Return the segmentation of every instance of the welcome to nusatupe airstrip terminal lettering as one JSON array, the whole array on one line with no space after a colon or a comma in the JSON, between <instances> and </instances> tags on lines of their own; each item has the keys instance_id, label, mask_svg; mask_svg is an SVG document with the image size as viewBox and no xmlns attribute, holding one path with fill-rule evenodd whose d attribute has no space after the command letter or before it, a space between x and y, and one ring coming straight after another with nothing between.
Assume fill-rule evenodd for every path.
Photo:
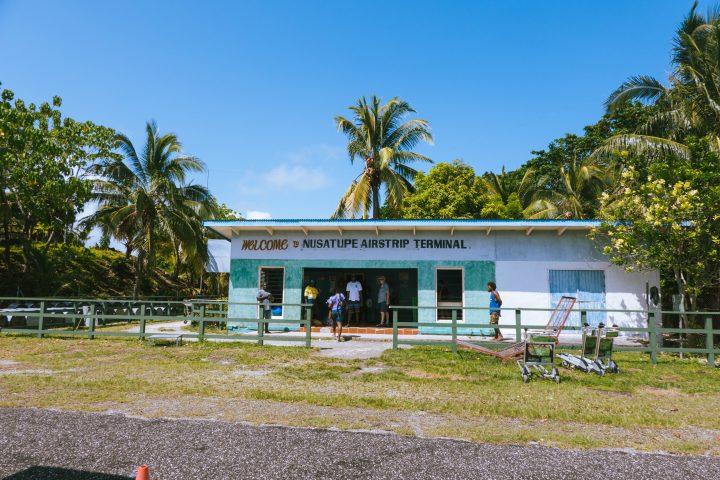
<instances>
[{"instance_id":1,"label":"welcome to nusatupe airstrip terminal lettering","mask_svg":"<svg viewBox=\"0 0 720 480\"><path fill-rule=\"evenodd\" d=\"M295 240L291 241L294 248L311 249L403 249L411 247L417 249L467 249L464 239L351 239L305 239L301 241ZM291 244L287 239L268 239L264 240L250 239L244 239L242 245L242 250L261 251L287 250Z\"/></svg>"}]
</instances>

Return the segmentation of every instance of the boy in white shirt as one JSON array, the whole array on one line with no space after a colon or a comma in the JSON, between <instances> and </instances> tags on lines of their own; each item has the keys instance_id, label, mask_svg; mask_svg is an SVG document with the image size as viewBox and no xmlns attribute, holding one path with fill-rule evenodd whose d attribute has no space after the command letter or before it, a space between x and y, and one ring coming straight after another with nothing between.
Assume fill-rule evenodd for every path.
<instances>
[{"instance_id":1,"label":"boy in white shirt","mask_svg":"<svg viewBox=\"0 0 720 480\"><path fill-rule=\"evenodd\" d=\"M359 321L359 315L362 298L362 286L360 282L356 280L356 276L352 274L350 282L347 283L346 290L348 302L347 305L347 325L349 325L354 314L356 321Z\"/></svg>"}]
</instances>

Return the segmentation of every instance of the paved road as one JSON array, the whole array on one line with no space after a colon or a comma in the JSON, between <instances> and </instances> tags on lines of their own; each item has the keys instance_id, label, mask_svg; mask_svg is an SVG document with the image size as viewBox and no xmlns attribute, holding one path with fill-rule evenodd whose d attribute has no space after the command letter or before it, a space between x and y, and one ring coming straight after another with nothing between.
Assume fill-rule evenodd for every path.
<instances>
[{"instance_id":1,"label":"paved road","mask_svg":"<svg viewBox=\"0 0 720 480\"><path fill-rule=\"evenodd\" d=\"M143 462L150 465L151 479L304 479L578 479L709 479L720 478L720 459L597 451L593 452L566 451L536 446L513 446L483 445L449 440L413 438L379 434L271 427L256 427L222 422L179 420L146 420L122 416L26 409L0 409L0 479L120 480L132 478L134 469Z\"/></svg>"}]
</instances>

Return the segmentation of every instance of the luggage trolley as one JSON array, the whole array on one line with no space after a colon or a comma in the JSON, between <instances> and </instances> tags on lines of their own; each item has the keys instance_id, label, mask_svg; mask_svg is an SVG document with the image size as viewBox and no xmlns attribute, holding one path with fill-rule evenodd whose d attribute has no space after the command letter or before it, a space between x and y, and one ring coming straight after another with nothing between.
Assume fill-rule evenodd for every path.
<instances>
[{"instance_id":1,"label":"luggage trolley","mask_svg":"<svg viewBox=\"0 0 720 480\"><path fill-rule=\"evenodd\" d=\"M612 354L614 345L614 340L618 335L618 329L613 327L606 327L602 322L595 329L586 323L583 328L582 352L580 356L567 353L561 353L557 355L562 361L562 366L568 368L577 369L587 373L595 373L601 376L607 372L614 373L619 373L619 368L612 358Z\"/></svg>"},{"instance_id":2,"label":"luggage trolley","mask_svg":"<svg viewBox=\"0 0 720 480\"><path fill-rule=\"evenodd\" d=\"M559 384L561 379L558 371L554 364L554 353L557 340L557 336L548 334L544 332L531 333L526 330L525 337L523 358L517 361L520 368L523 382L528 383L532 377L536 375L543 378L552 380Z\"/></svg>"}]
</instances>

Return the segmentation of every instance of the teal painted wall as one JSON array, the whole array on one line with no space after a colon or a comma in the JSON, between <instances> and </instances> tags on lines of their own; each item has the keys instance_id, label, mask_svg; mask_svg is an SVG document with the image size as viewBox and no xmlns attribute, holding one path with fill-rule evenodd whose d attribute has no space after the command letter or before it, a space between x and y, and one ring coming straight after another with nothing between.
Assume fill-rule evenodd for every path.
<instances>
[{"instance_id":1,"label":"teal painted wall","mask_svg":"<svg viewBox=\"0 0 720 480\"><path fill-rule=\"evenodd\" d=\"M491 261L399 261L377 260L278 260L232 259L230 269L229 302L249 303L252 305L231 305L229 311L230 318L257 318L258 309L255 297L258 289L260 267L285 267L284 303L301 303L303 268L367 268L378 269L415 268L418 272L418 306L436 306L436 281L435 270L439 267L462 267L464 271L464 301L466 307L482 307L484 309L465 311L466 322L479 323L489 322L487 308L489 301L489 295L486 290L486 282L495 279L495 264ZM436 322L436 311L432 309L420 309L418 320L422 322ZM286 307L282 317L289 319L300 319L300 307ZM421 333L450 334L449 327L421 327ZM257 324L247 324L241 321L229 322L229 330L246 329L255 329ZM464 335L487 333L476 329L461 329L457 331ZM282 330L288 326L271 324L271 330Z\"/></svg>"}]
</instances>

